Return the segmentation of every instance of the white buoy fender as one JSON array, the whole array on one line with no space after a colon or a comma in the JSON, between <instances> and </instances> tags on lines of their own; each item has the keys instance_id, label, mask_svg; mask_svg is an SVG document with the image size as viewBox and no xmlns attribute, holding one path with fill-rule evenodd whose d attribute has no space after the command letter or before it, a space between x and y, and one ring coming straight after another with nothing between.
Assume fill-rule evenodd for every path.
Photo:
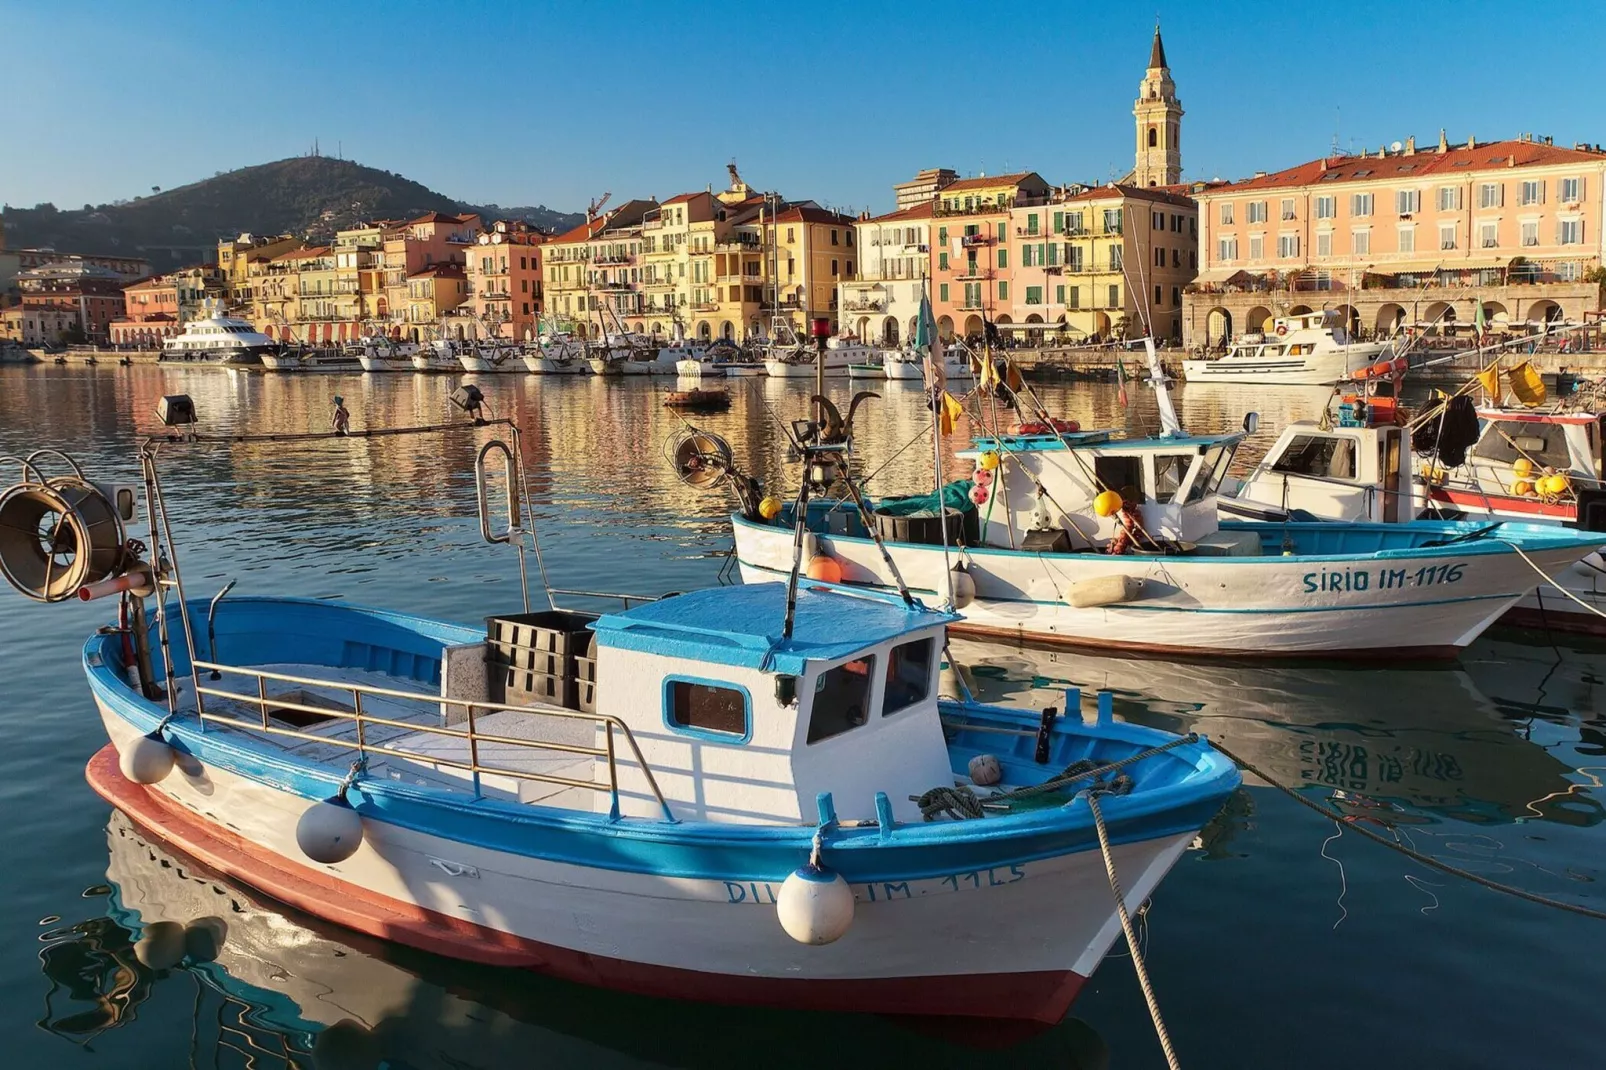
<instances>
[{"instance_id":1,"label":"white buoy fender","mask_svg":"<svg viewBox=\"0 0 1606 1070\"><path fill-rule=\"evenodd\" d=\"M962 609L973 603L977 593L976 585L974 579L966 569L961 566L950 570L953 596L955 608Z\"/></svg>"},{"instance_id":2,"label":"white buoy fender","mask_svg":"<svg viewBox=\"0 0 1606 1070\"><path fill-rule=\"evenodd\" d=\"M328 864L338 863L349 859L361 845L363 833L360 815L342 798L335 798L315 803L305 811L297 823L296 838L300 850L313 861Z\"/></svg>"},{"instance_id":3,"label":"white buoy fender","mask_svg":"<svg viewBox=\"0 0 1606 1070\"><path fill-rule=\"evenodd\" d=\"M1089 608L1131 601L1138 597L1141 590L1141 581L1128 575L1109 575L1082 580L1072 584L1067 591L1067 600L1074 608Z\"/></svg>"},{"instance_id":4,"label":"white buoy fender","mask_svg":"<svg viewBox=\"0 0 1606 1070\"><path fill-rule=\"evenodd\" d=\"M1002 773L1001 766L997 757L991 754L983 754L971 758L968 764L968 772L973 783L979 786L989 786L997 784L1002 780Z\"/></svg>"},{"instance_id":5,"label":"white buoy fender","mask_svg":"<svg viewBox=\"0 0 1606 1070\"><path fill-rule=\"evenodd\" d=\"M124 745L119 751L119 769L124 777L134 783L144 785L156 784L165 778L173 769L175 754L173 748L160 738L150 735L143 735Z\"/></svg>"},{"instance_id":6,"label":"white buoy fender","mask_svg":"<svg viewBox=\"0 0 1606 1070\"><path fill-rule=\"evenodd\" d=\"M787 877L777 897L778 919L788 935L798 942L816 946L831 943L843 936L852 924L855 906L852 890L843 877L833 871L807 864Z\"/></svg>"},{"instance_id":7,"label":"white buoy fender","mask_svg":"<svg viewBox=\"0 0 1606 1070\"><path fill-rule=\"evenodd\" d=\"M147 968L154 970L166 970L175 967L183 960L185 953L185 929L177 922L160 920L144 924L141 936L135 943L133 948L136 959Z\"/></svg>"}]
</instances>

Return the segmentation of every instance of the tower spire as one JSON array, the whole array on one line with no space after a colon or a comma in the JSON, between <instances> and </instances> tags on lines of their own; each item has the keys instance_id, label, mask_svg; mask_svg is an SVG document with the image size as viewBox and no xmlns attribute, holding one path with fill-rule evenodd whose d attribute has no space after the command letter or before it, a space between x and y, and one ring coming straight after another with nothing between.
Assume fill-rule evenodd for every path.
<instances>
[{"instance_id":1,"label":"tower spire","mask_svg":"<svg viewBox=\"0 0 1606 1070\"><path fill-rule=\"evenodd\" d=\"M1165 69L1168 65L1166 59L1160 28L1160 22L1157 16L1155 29L1148 66L1149 70Z\"/></svg>"},{"instance_id":2,"label":"tower spire","mask_svg":"<svg viewBox=\"0 0 1606 1070\"><path fill-rule=\"evenodd\" d=\"M1135 165L1132 180L1138 186L1173 185L1181 181L1180 126L1183 112L1167 62L1159 22L1157 17L1148 64L1134 108L1137 140Z\"/></svg>"}]
</instances>

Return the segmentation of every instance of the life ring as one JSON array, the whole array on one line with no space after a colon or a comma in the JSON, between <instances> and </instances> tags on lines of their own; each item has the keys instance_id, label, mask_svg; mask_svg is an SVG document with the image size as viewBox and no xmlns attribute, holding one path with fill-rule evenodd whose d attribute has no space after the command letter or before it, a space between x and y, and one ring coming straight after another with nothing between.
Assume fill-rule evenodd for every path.
<instances>
[{"instance_id":1,"label":"life ring","mask_svg":"<svg viewBox=\"0 0 1606 1070\"><path fill-rule=\"evenodd\" d=\"M1279 324L1275 329L1276 334L1280 336L1286 336L1288 332L1288 327L1284 324Z\"/></svg>"}]
</instances>

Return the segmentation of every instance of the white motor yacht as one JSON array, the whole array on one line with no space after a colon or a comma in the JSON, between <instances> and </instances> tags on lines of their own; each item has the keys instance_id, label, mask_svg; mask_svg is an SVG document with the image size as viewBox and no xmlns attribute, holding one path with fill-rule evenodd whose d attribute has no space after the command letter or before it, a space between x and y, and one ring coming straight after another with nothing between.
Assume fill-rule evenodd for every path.
<instances>
[{"instance_id":1,"label":"white motor yacht","mask_svg":"<svg viewBox=\"0 0 1606 1070\"><path fill-rule=\"evenodd\" d=\"M250 322L226 315L221 306L209 301L205 304L202 317L187 324L183 332L164 340L160 359L164 361L202 362L241 365L261 365L263 354L277 354L280 350L279 344L255 328Z\"/></svg>"},{"instance_id":2,"label":"white motor yacht","mask_svg":"<svg viewBox=\"0 0 1606 1070\"><path fill-rule=\"evenodd\" d=\"M1396 356L1392 342L1361 343L1351 339L1342 314L1336 310L1325 310L1301 315L1275 318L1268 333L1247 333L1230 345L1226 354L1218 358L1183 361L1183 373L1188 382L1223 382L1268 384L1330 384L1349 379L1352 373Z\"/></svg>"}]
</instances>

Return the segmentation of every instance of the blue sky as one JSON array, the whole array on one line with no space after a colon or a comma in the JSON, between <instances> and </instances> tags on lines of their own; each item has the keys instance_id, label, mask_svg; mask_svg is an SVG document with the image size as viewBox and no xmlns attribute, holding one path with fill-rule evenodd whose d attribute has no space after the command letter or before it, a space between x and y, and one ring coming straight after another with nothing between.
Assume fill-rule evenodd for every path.
<instances>
[{"instance_id":1,"label":"blue sky","mask_svg":"<svg viewBox=\"0 0 1606 1070\"><path fill-rule=\"evenodd\" d=\"M104 2L0 0L0 93L8 103L0 154L0 203L77 207L185 184L223 170L303 153L312 146L402 174L462 200L579 209L595 195L662 197L724 181L724 164L734 157L750 184L848 209L890 210L892 184L927 166L950 166L964 175L1034 169L1051 181L1104 181L1127 171L1133 159L1132 107L1157 13L1184 108L1184 178L1238 177L1315 158L1331 146L1372 149L1412 134L1431 144L1443 126L1452 140L1549 133L1560 143L1606 141L1606 118L1593 65L1572 54L1606 38L1606 3L1349 2L961 3L949 0L792 3L470 2Z\"/></svg>"}]
</instances>

